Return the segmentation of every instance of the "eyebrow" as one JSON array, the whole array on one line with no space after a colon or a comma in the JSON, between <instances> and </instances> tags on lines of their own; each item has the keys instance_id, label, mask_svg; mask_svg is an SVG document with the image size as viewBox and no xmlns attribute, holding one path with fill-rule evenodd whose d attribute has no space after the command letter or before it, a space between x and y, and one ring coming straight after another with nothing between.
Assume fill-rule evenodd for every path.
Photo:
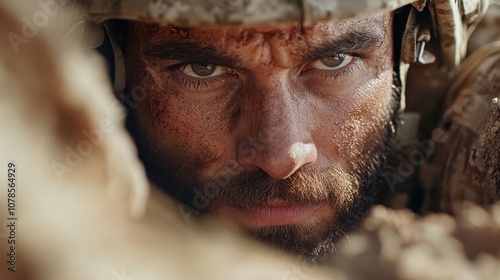
<instances>
[{"instance_id":1,"label":"eyebrow","mask_svg":"<svg viewBox=\"0 0 500 280\"><path fill-rule=\"evenodd\" d=\"M153 43L146 47L142 53L142 55L146 58L154 60L170 60L177 61L180 63L202 63L215 64L225 66L232 66L237 64L237 60L234 58L217 50L211 46L204 46L194 42L189 41L171 40L170 40Z\"/></svg>"},{"instance_id":2,"label":"eyebrow","mask_svg":"<svg viewBox=\"0 0 500 280\"><path fill-rule=\"evenodd\" d=\"M198 43L190 41L174 40L161 40L163 41L154 42L145 48L142 53L143 57L152 60L167 60L176 61L180 63L205 63L226 66L239 66L238 59L220 51L209 45L202 45ZM304 63L343 53L351 53L358 51L370 52L375 50L383 44L384 36L377 32L367 30L365 31L350 31L338 37L327 39L315 46L311 46L300 63Z\"/></svg>"},{"instance_id":3,"label":"eyebrow","mask_svg":"<svg viewBox=\"0 0 500 280\"><path fill-rule=\"evenodd\" d=\"M381 47L384 42L384 36L377 32L371 32L367 30L365 31L351 31L335 38L328 39L317 45L310 47L308 54L303 58L303 63L324 58L327 56L331 56L344 53L347 54L358 51L371 52L376 50Z\"/></svg>"}]
</instances>

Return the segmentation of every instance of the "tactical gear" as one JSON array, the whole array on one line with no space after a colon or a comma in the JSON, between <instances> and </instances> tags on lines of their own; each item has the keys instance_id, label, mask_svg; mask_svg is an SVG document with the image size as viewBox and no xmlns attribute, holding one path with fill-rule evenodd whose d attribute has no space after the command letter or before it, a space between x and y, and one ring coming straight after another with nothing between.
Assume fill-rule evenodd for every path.
<instances>
[{"instance_id":1,"label":"tactical gear","mask_svg":"<svg viewBox=\"0 0 500 280\"><path fill-rule=\"evenodd\" d=\"M462 65L458 74L447 95L445 106L446 110L439 125L434 131L434 136L432 140L435 145L435 152L423 166L420 176L426 188L426 201L423 209L456 212L461 208L461 201L468 200L475 201L482 204L494 203L500 196L500 104L499 100L500 94L500 42L494 42L479 49L466 59Z\"/></svg>"}]
</instances>

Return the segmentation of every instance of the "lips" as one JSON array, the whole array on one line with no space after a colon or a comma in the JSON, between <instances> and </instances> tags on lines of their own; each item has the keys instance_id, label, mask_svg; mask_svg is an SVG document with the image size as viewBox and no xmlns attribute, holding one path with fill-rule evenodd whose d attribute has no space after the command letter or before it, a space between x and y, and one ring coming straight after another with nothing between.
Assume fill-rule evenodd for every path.
<instances>
[{"instance_id":1,"label":"lips","mask_svg":"<svg viewBox=\"0 0 500 280\"><path fill-rule=\"evenodd\" d=\"M288 203L283 200L274 200L264 205L245 209L244 209L225 206L220 208L218 212L221 216L227 217L234 220L238 223L242 224L248 227L260 227L286 225L299 225L309 220L317 215L321 207L321 204L313 205L296 205Z\"/></svg>"}]
</instances>

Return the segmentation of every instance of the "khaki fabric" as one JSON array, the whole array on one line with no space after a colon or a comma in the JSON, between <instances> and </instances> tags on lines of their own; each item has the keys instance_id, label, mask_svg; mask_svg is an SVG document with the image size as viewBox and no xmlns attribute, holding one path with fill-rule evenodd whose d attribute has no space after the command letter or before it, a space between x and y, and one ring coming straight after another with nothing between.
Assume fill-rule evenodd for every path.
<instances>
[{"instance_id":1,"label":"khaki fabric","mask_svg":"<svg viewBox=\"0 0 500 280\"><path fill-rule=\"evenodd\" d=\"M500 111L498 99L500 95L500 42L495 42L478 49L472 53L462 65L454 82L449 89L445 103L446 110L438 127L434 129L432 141L435 145L435 152L431 154L429 160L422 168L420 177L427 192L427 199L424 209L429 210L455 212L459 209L462 201L469 200L484 204L493 202L500 197Z\"/></svg>"}]
</instances>

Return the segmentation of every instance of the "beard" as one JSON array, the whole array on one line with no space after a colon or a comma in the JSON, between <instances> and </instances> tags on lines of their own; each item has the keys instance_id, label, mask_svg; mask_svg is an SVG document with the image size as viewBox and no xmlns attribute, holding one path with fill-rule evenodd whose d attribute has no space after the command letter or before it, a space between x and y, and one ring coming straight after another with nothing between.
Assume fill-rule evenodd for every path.
<instances>
[{"instance_id":1,"label":"beard","mask_svg":"<svg viewBox=\"0 0 500 280\"><path fill-rule=\"evenodd\" d=\"M357 227L367 212L375 202L378 190L387 186L383 175L387 169L387 157L390 153L397 123L400 103L400 81L395 73L392 88L393 101L387 109L387 120L384 127L373 128L372 135L378 136L370 139L369 149L357 153L349 172L335 164L325 169L313 164L303 166L287 178L279 180L273 178L260 169L246 170L235 163L227 165L210 178L201 178L196 175L202 167L194 160L186 159L180 156L168 156L159 152L141 129L138 118L132 110L127 121L127 126L137 143L140 157L144 164L149 178L159 187L185 205L189 206L196 213L217 214L220 207L227 206L244 209L261 206L275 199L283 200L292 205L315 205L321 202L331 206L336 210L333 219L326 227L315 221L299 225L286 225L251 228L242 226L243 231L251 238L270 245L278 250L290 253L301 260L314 263L320 262L336 250L335 243Z\"/></svg>"}]
</instances>

